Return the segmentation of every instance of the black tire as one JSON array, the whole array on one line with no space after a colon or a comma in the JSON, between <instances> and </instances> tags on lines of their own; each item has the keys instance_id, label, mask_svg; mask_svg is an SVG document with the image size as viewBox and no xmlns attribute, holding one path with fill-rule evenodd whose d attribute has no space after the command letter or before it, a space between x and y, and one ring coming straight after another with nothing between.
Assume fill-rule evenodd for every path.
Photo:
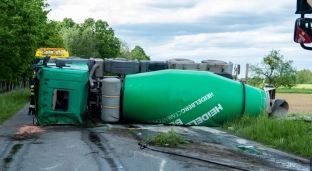
<instances>
[{"instance_id":1,"label":"black tire","mask_svg":"<svg viewBox=\"0 0 312 171\"><path fill-rule=\"evenodd\" d=\"M113 58L113 60L126 61L128 60L125 58Z\"/></svg>"},{"instance_id":2,"label":"black tire","mask_svg":"<svg viewBox=\"0 0 312 171\"><path fill-rule=\"evenodd\" d=\"M171 59L167 61L172 64L178 63L181 64L181 63L184 64L191 63L195 63L193 60L180 58L174 58L176 59Z\"/></svg>"},{"instance_id":3,"label":"black tire","mask_svg":"<svg viewBox=\"0 0 312 171\"><path fill-rule=\"evenodd\" d=\"M218 65L223 64L227 64L227 62L218 60L203 60L200 62L204 63L208 63L213 65L216 64L220 64Z\"/></svg>"}]
</instances>

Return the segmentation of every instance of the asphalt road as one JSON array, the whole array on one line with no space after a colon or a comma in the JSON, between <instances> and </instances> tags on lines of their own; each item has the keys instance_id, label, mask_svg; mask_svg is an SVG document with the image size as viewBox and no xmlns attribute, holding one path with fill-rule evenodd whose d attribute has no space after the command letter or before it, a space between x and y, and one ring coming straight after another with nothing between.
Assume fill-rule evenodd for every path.
<instances>
[{"instance_id":1,"label":"asphalt road","mask_svg":"<svg viewBox=\"0 0 312 171\"><path fill-rule=\"evenodd\" d=\"M177 170L193 171L210 170L214 171L229 170L236 170L231 168L207 162L202 160L207 160L217 162L250 170L309 170L309 160L291 155L277 150L266 148L260 144L235 137L216 130L204 127L175 127L175 131L185 138L194 140L197 144L180 149L153 147L150 148L181 155L181 156L160 152L150 150L146 148L141 150L138 144L140 140L160 132L165 132L169 131L171 127L156 125L131 125L137 128L131 133L123 125L105 124L95 128L84 128L80 126L54 126L42 127L32 126L32 116L27 115L28 105L1 126L0 127L0 170L17 171L19 170L24 171L68 171L72 170L83 171L120 171L173 171ZM263 152L259 155L240 151L235 148L239 145L252 145L254 149ZM193 157L198 159L191 159L186 157Z\"/></svg>"}]
</instances>

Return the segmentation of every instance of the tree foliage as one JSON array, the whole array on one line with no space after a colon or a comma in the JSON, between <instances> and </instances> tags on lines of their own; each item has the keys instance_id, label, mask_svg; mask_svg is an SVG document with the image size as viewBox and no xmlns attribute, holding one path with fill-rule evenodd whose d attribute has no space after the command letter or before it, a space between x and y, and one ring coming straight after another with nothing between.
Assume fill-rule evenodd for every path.
<instances>
[{"instance_id":1,"label":"tree foliage","mask_svg":"<svg viewBox=\"0 0 312 171\"><path fill-rule=\"evenodd\" d=\"M150 57L146 55L143 49L144 48L139 47L141 46L136 45L135 47L131 52L131 59L134 60L134 59L141 60L150 60Z\"/></svg>"},{"instance_id":2,"label":"tree foliage","mask_svg":"<svg viewBox=\"0 0 312 171\"><path fill-rule=\"evenodd\" d=\"M131 52L130 53L130 49L127 43L123 41L120 41L120 51L118 56L122 58L124 58L130 60L136 60L134 59L141 60L150 60L150 57L145 54L145 52L142 47L138 46L138 45L134 47L135 48L131 50Z\"/></svg>"},{"instance_id":3,"label":"tree foliage","mask_svg":"<svg viewBox=\"0 0 312 171\"><path fill-rule=\"evenodd\" d=\"M39 43L41 47L48 47L55 48L64 47L64 42L62 38L60 33L59 32L58 27L59 23L55 21L49 20L51 21L47 21L46 25L44 25L44 33L43 37L40 41Z\"/></svg>"},{"instance_id":4,"label":"tree foliage","mask_svg":"<svg viewBox=\"0 0 312 171\"><path fill-rule=\"evenodd\" d=\"M261 64L250 65L250 70L257 79L262 78L267 84L275 86L277 88L281 86L283 86L289 88L293 87L295 84L295 77L296 71L294 67L292 66L293 62L292 60L285 60L283 56L276 50L272 50L269 55L265 56L262 61Z\"/></svg>"},{"instance_id":5,"label":"tree foliage","mask_svg":"<svg viewBox=\"0 0 312 171\"><path fill-rule=\"evenodd\" d=\"M52 34L53 31L49 32L50 26L54 27L54 23L47 23L47 15L49 12L49 10L45 10L48 5L44 0L29 0L26 2L23 0L3 0L0 4L0 74L0 82L4 82L15 83L23 79L25 80L29 74L28 68L30 62L34 57L34 53L37 48L42 45L53 44L51 39L45 39L48 34Z\"/></svg>"},{"instance_id":6,"label":"tree foliage","mask_svg":"<svg viewBox=\"0 0 312 171\"><path fill-rule=\"evenodd\" d=\"M90 18L86 19L83 23L79 24L74 22L72 18L64 18L63 21L54 21L48 20L47 16L50 10L47 10L48 5L45 0L3 0L0 4L0 84L2 85L19 83L21 81L26 81L31 74L28 69L30 62L34 59L35 51L41 47L64 47L69 50L72 56L76 56L88 58L93 57L109 58L118 57L121 53L121 49L126 46L121 47L122 42L115 36L114 30L110 27L106 21L100 20L95 21L94 19ZM138 46L133 51L135 58L140 59L148 58L142 48ZM129 48L125 50L125 56L130 56Z\"/></svg>"},{"instance_id":7,"label":"tree foliage","mask_svg":"<svg viewBox=\"0 0 312 171\"><path fill-rule=\"evenodd\" d=\"M93 57L109 58L118 56L120 51L120 40L116 37L113 29L109 27L108 23L102 20L95 21L93 18L89 18L84 21L84 23L78 24L73 21L73 20L69 18L65 18L60 24L60 32L64 41L65 46L70 52L71 56L77 56L86 58Z\"/></svg>"},{"instance_id":8,"label":"tree foliage","mask_svg":"<svg viewBox=\"0 0 312 171\"><path fill-rule=\"evenodd\" d=\"M264 84L265 79L260 76L255 76L253 77L248 79L248 84L255 87L259 88L263 89L261 88L264 88L265 85Z\"/></svg>"},{"instance_id":9,"label":"tree foliage","mask_svg":"<svg viewBox=\"0 0 312 171\"><path fill-rule=\"evenodd\" d=\"M80 40L80 31L77 25L73 27L63 27L60 32L63 39L64 44L66 49L68 50L70 54L74 56L74 55L78 53L76 50L79 49L78 44Z\"/></svg>"},{"instance_id":10,"label":"tree foliage","mask_svg":"<svg viewBox=\"0 0 312 171\"><path fill-rule=\"evenodd\" d=\"M76 27L79 25L72 20L74 19L68 18L64 18L62 22L59 23L59 29L62 28L71 28Z\"/></svg>"},{"instance_id":11,"label":"tree foliage","mask_svg":"<svg viewBox=\"0 0 312 171\"><path fill-rule=\"evenodd\" d=\"M129 48L126 42L120 40L120 51L118 57L128 59L130 60L131 58L131 53Z\"/></svg>"},{"instance_id":12,"label":"tree foliage","mask_svg":"<svg viewBox=\"0 0 312 171\"><path fill-rule=\"evenodd\" d=\"M307 69L305 69L298 71L296 74L296 83L299 84L311 84L312 82L312 73L311 71Z\"/></svg>"}]
</instances>

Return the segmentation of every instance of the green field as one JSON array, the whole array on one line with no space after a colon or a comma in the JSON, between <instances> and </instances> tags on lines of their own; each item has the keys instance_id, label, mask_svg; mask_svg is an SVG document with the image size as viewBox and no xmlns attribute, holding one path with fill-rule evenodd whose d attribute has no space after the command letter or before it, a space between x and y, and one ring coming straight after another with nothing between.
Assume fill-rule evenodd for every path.
<instances>
[{"instance_id":1,"label":"green field","mask_svg":"<svg viewBox=\"0 0 312 171\"><path fill-rule=\"evenodd\" d=\"M300 89L312 89L312 84L298 84L293 88Z\"/></svg>"},{"instance_id":2,"label":"green field","mask_svg":"<svg viewBox=\"0 0 312 171\"><path fill-rule=\"evenodd\" d=\"M290 89L282 88L278 88L276 91L276 93L291 93L306 94L312 94L312 89L304 89L294 88Z\"/></svg>"},{"instance_id":3,"label":"green field","mask_svg":"<svg viewBox=\"0 0 312 171\"><path fill-rule=\"evenodd\" d=\"M276 92L279 93L292 93L307 94L312 94L312 84L297 84L297 85L290 89L282 87L276 89Z\"/></svg>"}]
</instances>

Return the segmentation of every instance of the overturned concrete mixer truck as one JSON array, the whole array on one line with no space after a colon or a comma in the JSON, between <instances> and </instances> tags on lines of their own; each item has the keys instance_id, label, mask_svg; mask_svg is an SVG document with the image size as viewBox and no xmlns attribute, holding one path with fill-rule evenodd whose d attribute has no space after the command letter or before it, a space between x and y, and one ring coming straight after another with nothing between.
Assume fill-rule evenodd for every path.
<instances>
[{"instance_id":1,"label":"overturned concrete mixer truck","mask_svg":"<svg viewBox=\"0 0 312 171\"><path fill-rule=\"evenodd\" d=\"M33 80L35 88L33 101L35 108L33 121L34 125L80 124L85 120L93 118L98 118L107 123L124 122L158 124L220 126L226 121L244 115L256 116L264 112L271 116L284 116L288 110L287 101L275 99L275 87L267 87L262 90L232 79L233 64L221 61L208 60L197 63L191 60L181 59L173 59L166 61L148 61L128 60L119 58L111 59L102 59L96 58L84 59L75 57L50 59L47 55L45 58L36 58L30 68L36 73Z\"/></svg>"}]
</instances>

